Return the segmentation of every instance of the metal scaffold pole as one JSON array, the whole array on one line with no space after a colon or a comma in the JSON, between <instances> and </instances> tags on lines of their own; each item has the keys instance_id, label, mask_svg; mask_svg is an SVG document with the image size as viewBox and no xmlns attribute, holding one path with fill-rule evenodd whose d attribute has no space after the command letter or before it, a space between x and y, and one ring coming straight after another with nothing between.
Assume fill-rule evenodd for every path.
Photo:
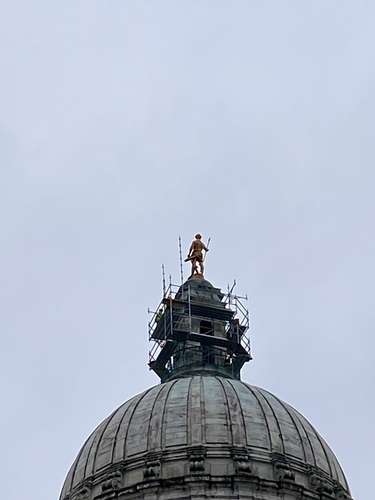
<instances>
[{"instance_id":1,"label":"metal scaffold pole","mask_svg":"<svg viewBox=\"0 0 375 500\"><path fill-rule=\"evenodd\" d=\"M181 236L179 236L179 251L180 267L180 271L181 283L182 285L184 280L183 275L183 262L182 249L182 245Z\"/></svg>"},{"instance_id":2,"label":"metal scaffold pole","mask_svg":"<svg viewBox=\"0 0 375 500\"><path fill-rule=\"evenodd\" d=\"M163 263L162 265L162 275L163 291L163 297L167 296L166 295L166 285L165 272L165 268Z\"/></svg>"}]
</instances>

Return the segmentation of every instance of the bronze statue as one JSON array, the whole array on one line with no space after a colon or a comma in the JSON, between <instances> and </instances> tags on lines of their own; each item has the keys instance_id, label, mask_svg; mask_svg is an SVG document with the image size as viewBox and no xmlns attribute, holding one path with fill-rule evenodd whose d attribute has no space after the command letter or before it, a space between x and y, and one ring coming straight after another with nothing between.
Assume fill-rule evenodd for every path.
<instances>
[{"instance_id":1,"label":"bronze statue","mask_svg":"<svg viewBox=\"0 0 375 500\"><path fill-rule=\"evenodd\" d=\"M191 277L194 275L199 275L203 276L204 272L204 262L203 249L208 253L209 249L201 240L202 236L200 234L196 234L195 239L191 244L187 258L186 258L184 262L191 261L192 265ZM199 272L198 269L198 263L199 265Z\"/></svg>"}]
</instances>

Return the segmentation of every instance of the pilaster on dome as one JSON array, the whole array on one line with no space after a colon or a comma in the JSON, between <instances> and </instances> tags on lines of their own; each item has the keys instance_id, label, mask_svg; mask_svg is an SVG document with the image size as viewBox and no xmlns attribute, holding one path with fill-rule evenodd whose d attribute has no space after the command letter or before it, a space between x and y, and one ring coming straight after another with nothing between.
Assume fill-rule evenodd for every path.
<instances>
[{"instance_id":1,"label":"pilaster on dome","mask_svg":"<svg viewBox=\"0 0 375 500\"><path fill-rule=\"evenodd\" d=\"M149 340L154 343L149 353L149 366L164 382L177 378L198 374L219 375L227 378L240 379L240 371L245 362L251 360L250 341L246 334L249 328L249 313L243 302L244 298L238 296L229 290L225 293L215 287L198 273L194 273L180 286L170 284L160 304L149 323Z\"/></svg>"}]
</instances>

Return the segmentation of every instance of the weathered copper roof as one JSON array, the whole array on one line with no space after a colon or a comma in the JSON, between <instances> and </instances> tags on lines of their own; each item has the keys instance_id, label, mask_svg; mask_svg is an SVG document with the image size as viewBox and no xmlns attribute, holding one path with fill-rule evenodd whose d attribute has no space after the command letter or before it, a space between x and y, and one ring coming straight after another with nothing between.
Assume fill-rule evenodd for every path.
<instances>
[{"instance_id":1,"label":"weathered copper roof","mask_svg":"<svg viewBox=\"0 0 375 500\"><path fill-rule=\"evenodd\" d=\"M97 477L109 470L113 470L121 463L123 468L144 467L146 457L157 456L161 462L160 477L168 478L179 473L177 468L164 468L163 462L189 460L189 449L199 449L208 460L212 457L212 465L217 457L233 462L234 450L242 450L255 464L259 475L268 474L261 464L273 464L279 459L296 473L296 482L303 482L311 473L325 478L332 484L339 484L348 492L348 485L337 459L329 447L312 426L299 412L266 390L235 380L214 376L204 376L198 375L174 380L151 388L127 401L102 422L86 441L67 475L61 495L62 499L68 497L89 479ZM129 483L143 480L143 476L135 473Z\"/></svg>"}]
</instances>

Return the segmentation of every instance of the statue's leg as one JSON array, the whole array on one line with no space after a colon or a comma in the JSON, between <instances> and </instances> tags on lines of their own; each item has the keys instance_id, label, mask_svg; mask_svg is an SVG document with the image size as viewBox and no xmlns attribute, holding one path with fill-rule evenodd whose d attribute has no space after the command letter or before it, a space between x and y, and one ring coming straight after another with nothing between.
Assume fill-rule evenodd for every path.
<instances>
[{"instance_id":1,"label":"statue's leg","mask_svg":"<svg viewBox=\"0 0 375 500\"><path fill-rule=\"evenodd\" d=\"M197 271L196 260L194 257L191 262L192 264L191 275L192 275Z\"/></svg>"},{"instance_id":2,"label":"statue's leg","mask_svg":"<svg viewBox=\"0 0 375 500\"><path fill-rule=\"evenodd\" d=\"M198 265L198 261L199 260L195 259L195 273L198 274L199 272Z\"/></svg>"},{"instance_id":3,"label":"statue's leg","mask_svg":"<svg viewBox=\"0 0 375 500\"><path fill-rule=\"evenodd\" d=\"M200 265L200 272L203 276L204 272L204 264L202 259L199 263Z\"/></svg>"}]
</instances>

